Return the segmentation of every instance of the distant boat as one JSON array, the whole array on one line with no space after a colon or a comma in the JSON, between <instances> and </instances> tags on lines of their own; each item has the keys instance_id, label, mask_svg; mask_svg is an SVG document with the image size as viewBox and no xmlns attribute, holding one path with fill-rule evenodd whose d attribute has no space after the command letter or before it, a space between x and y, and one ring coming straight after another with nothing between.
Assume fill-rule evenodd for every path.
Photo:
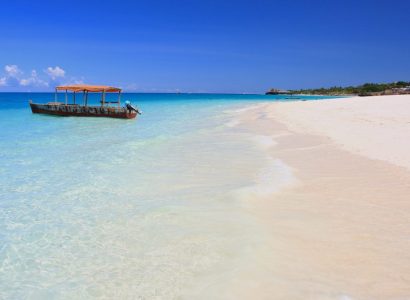
<instances>
[{"instance_id":1,"label":"distant boat","mask_svg":"<svg viewBox=\"0 0 410 300\"><path fill-rule=\"evenodd\" d=\"M83 85L68 85L66 86L57 86L55 90L55 101L44 104L34 103L30 99L29 103L33 114L34 113L47 114L61 116L97 117L104 117L130 119L136 118L137 114L141 112L128 101L125 102L125 106L121 107L120 98L121 100L121 89L119 88L107 86ZM88 106L88 93L101 93L101 106ZM118 93L118 101L106 101L106 93ZM65 91L65 103L57 102L57 91ZM82 105L76 103L76 93L83 93ZM72 103L68 103L68 91L72 92ZM110 104L117 104L117 106L110 106Z\"/></svg>"}]
</instances>

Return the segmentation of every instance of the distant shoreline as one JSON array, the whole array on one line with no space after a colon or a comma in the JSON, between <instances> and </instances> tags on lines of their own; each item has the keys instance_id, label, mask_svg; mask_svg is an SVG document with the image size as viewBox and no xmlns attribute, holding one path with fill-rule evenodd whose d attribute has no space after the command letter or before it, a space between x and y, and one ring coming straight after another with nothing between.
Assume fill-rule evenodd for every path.
<instances>
[{"instance_id":1,"label":"distant shoreline","mask_svg":"<svg viewBox=\"0 0 410 300\"><path fill-rule=\"evenodd\" d=\"M402 81L395 81L397 82L385 83L367 83L357 86L346 86L348 87L335 86L328 88L299 89L293 90L285 90L274 88L272 88L264 94L271 95L293 95L297 94L302 95L317 95L340 96L382 96L410 94L410 82Z\"/></svg>"}]
</instances>

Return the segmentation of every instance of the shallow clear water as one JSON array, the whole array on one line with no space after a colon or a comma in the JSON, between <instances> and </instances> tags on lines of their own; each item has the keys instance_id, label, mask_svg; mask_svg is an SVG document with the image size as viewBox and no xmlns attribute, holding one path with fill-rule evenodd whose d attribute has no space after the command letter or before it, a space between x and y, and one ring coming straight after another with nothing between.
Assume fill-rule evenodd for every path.
<instances>
[{"instance_id":1,"label":"shallow clear water","mask_svg":"<svg viewBox=\"0 0 410 300\"><path fill-rule=\"evenodd\" d=\"M144 113L138 120L121 120L98 118L57 117L31 114L27 103L29 98L41 102L53 101L53 94L34 94L0 93L0 257L0 298L11 299L153 298L169 299L202 295L224 276L233 272L250 257L253 248L262 237L263 232L253 218L245 212L236 192L253 185L260 174L270 174L277 179L283 168L276 162L272 164L246 134L230 126L231 118L230 111L261 101L287 100L272 96L247 95L125 94L122 99L134 101Z\"/></svg>"}]
</instances>

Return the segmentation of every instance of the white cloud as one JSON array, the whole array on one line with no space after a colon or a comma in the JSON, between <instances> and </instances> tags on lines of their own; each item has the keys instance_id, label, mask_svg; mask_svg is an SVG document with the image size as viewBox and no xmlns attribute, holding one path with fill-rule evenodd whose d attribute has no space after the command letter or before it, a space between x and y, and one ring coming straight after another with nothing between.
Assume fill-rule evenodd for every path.
<instances>
[{"instance_id":1,"label":"white cloud","mask_svg":"<svg viewBox=\"0 0 410 300\"><path fill-rule=\"evenodd\" d=\"M15 78L22 73L20 69L19 69L17 65L6 65L4 69L6 72L8 77L11 77Z\"/></svg>"},{"instance_id":2,"label":"white cloud","mask_svg":"<svg viewBox=\"0 0 410 300\"><path fill-rule=\"evenodd\" d=\"M31 85L33 81L33 79L31 78L27 78L29 79L21 79L20 81L20 85L25 86Z\"/></svg>"},{"instance_id":3,"label":"white cloud","mask_svg":"<svg viewBox=\"0 0 410 300\"><path fill-rule=\"evenodd\" d=\"M32 70L31 75L29 78L24 78L19 81L19 84L22 86L30 86L45 87L49 86L49 83L39 78L38 78L36 70Z\"/></svg>"},{"instance_id":4,"label":"white cloud","mask_svg":"<svg viewBox=\"0 0 410 300\"><path fill-rule=\"evenodd\" d=\"M67 79L60 84L63 85L67 85L80 84L84 84L84 77L76 78L78 77L72 77L70 78L65 78Z\"/></svg>"},{"instance_id":5,"label":"white cloud","mask_svg":"<svg viewBox=\"0 0 410 300\"><path fill-rule=\"evenodd\" d=\"M35 70L32 70L29 74L25 74L17 65L12 64L4 66L4 70L2 73L0 69L0 88L5 88L9 90L28 90L43 90L48 87L60 84L60 80L65 79L66 73L61 67L57 66L53 67L49 67L43 71L45 73L39 73ZM71 81L77 81L75 77L71 77Z\"/></svg>"},{"instance_id":6,"label":"white cloud","mask_svg":"<svg viewBox=\"0 0 410 300\"><path fill-rule=\"evenodd\" d=\"M45 71L45 73L49 75L53 80L55 80L60 77L64 77L65 75L65 70L64 70L58 66L54 67L48 67Z\"/></svg>"}]
</instances>

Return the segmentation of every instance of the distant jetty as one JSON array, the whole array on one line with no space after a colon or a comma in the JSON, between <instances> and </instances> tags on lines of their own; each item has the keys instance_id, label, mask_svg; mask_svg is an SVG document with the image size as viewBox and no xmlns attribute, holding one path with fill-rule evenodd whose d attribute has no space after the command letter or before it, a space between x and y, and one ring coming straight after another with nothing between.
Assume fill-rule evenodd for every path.
<instances>
[{"instance_id":1,"label":"distant jetty","mask_svg":"<svg viewBox=\"0 0 410 300\"><path fill-rule=\"evenodd\" d=\"M271 89L264 94L269 95L288 95L292 94L291 91L278 89L273 89L273 88Z\"/></svg>"}]
</instances>

